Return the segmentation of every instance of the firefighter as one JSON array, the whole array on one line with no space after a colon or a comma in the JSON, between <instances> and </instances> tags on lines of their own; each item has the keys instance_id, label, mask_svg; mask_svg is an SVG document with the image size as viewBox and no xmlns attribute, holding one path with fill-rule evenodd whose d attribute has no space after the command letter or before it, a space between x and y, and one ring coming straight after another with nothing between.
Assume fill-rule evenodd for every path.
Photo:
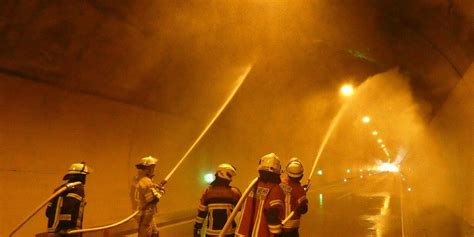
<instances>
[{"instance_id":1,"label":"firefighter","mask_svg":"<svg viewBox=\"0 0 474 237\"><path fill-rule=\"evenodd\" d=\"M281 181L280 179L281 167L279 158L274 153L270 153L261 158L258 167L259 177L257 182L246 198L241 212L242 214L241 221L238 226L236 236L249 237L264 237L281 236L282 229L281 226L281 222L284 216L284 193L279 185Z\"/></svg>"},{"instance_id":2,"label":"firefighter","mask_svg":"<svg viewBox=\"0 0 474 237\"><path fill-rule=\"evenodd\" d=\"M285 194L285 218L294 210L294 215L283 226L283 236L288 237L298 237L300 232L298 232L300 221L301 215L306 213L308 209L308 201L306 197L306 193L303 187L300 182L303 176L304 171L303 166L300 160L297 157L290 159L285 169L287 177L283 179L280 185Z\"/></svg>"},{"instance_id":3,"label":"firefighter","mask_svg":"<svg viewBox=\"0 0 474 237\"><path fill-rule=\"evenodd\" d=\"M85 195L84 188L86 181L86 176L90 171L89 167L82 163L75 163L71 165L66 175L64 176L63 180L67 180L67 182L56 189L55 191L66 186L71 183L78 182L82 183L67 189L49 202L46 211L46 216L48 219L48 236L60 236L79 237L83 234L78 234L70 235L66 234L67 231L82 228L83 215L86 202L85 201Z\"/></svg>"},{"instance_id":4,"label":"firefighter","mask_svg":"<svg viewBox=\"0 0 474 237\"><path fill-rule=\"evenodd\" d=\"M206 236L210 237L219 235L227 220L241 196L241 192L238 188L230 186L232 179L237 173L235 167L229 164L219 164L216 171L215 179L205 191L201 198L201 199L194 227L194 237L198 237L201 236L201 229L205 218L208 217L207 225ZM236 225L234 221L231 229L226 232L226 237L233 237L234 235Z\"/></svg>"},{"instance_id":5,"label":"firefighter","mask_svg":"<svg viewBox=\"0 0 474 237\"><path fill-rule=\"evenodd\" d=\"M138 224L138 237L158 237L158 230L155 222L154 221L154 216L156 213L156 206L164 192L164 190L162 186L153 183L152 179L154 175L157 159L153 157L149 156L141 159L139 163L135 165L138 171L136 188L135 193L135 197L137 204L137 208L139 212L137 216Z\"/></svg>"}]
</instances>

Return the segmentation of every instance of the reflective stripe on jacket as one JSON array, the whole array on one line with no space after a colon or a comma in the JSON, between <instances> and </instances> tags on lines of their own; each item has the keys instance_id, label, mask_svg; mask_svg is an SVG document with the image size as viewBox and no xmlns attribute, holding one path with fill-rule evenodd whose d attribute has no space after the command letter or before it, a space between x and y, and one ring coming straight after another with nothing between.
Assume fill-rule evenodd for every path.
<instances>
[{"instance_id":1,"label":"reflective stripe on jacket","mask_svg":"<svg viewBox=\"0 0 474 237\"><path fill-rule=\"evenodd\" d=\"M82 228L82 224L83 218L84 208L86 204L85 198L84 185L83 184L75 186L74 188L65 191L49 202L46 211L46 216L48 219L48 233L55 233L66 230ZM57 190L65 186L65 184L55 189Z\"/></svg>"},{"instance_id":2,"label":"reflective stripe on jacket","mask_svg":"<svg viewBox=\"0 0 474 237\"><path fill-rule=\"evenodd\" d=\"M206 234L209 235L219 235L219 234L240 198L241 194L240 190L237 188L225 185L210 185L206 190L202 196L200 202L198 209L198 213L196 217L195 224L195 229L201 229L205 218L208 217ZM232 228L227 231L226 234L234 234L236 225L234 220Z\"/></svg>"}]
</instances>

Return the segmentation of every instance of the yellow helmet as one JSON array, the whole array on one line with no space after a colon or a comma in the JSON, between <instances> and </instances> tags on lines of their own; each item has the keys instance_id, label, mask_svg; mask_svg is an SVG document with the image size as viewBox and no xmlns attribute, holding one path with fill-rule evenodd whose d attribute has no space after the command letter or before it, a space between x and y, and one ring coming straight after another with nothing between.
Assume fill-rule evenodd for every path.
<instances>
[{"instance_id":1,"label":"yellow helmet","mask_svg":"<svg viewBox=\"0 0 474 237\"><path fill-rule=\"evenodd\" d=\"M236 175L237 173L236 168L233 166L229 164L225 163L218 165L216 172L216 175L221 178L232 181L232 177Z\"/></svg>"},{"instance_id":2,"label":"yellow helmet","mask_svg":"<svg viewBox=\"0 0 474 237\"><path fill-rule=\"evenodd\" d=\"M299 178L303 176L304 170L303 166L301 162L298 158L294 157L292 158L291 158L287 165L285 170L288 176L294 178Z\"/></svg>"},{"instance_id":3,"label":"yellow helmet","mask_svg":"<svg viewBox=\"0 0 474 237\"><path fill-rule=\"evenodd\" d=\"M142 169L149 166L156 165L157 161L157 159L151 156L147 156L142 158L141 159L139 163L135 165L137 169Z\"/></svg>"},{"instance_id":4,"label":"yellow helmet","mask_svg":"<svg viewBox=\"0 0 474 237\"><path fill-rule=\"evenodd\" d=\"M71 176L69 175L74 175L78 174L85 175L89 174L91 172L90 168L86 165L85 166L85 162L80 162L82 163L75 163L71 165L67 173L64 177L63 179L65 180L69 178Z\"/></svg>"},{"instance_id":5,"label":"yellow helmet","mask_svg":"<svg viewBox=\"0 0 474 237\"><path fill-rule=\"evenodd\" d=\"M260 172L260 170L265 171L269 171L273 173L280 174L281 172L281 166L279 158L273 153L270 153L260 158L258 169Z\"/></svg>"}]
</instances>

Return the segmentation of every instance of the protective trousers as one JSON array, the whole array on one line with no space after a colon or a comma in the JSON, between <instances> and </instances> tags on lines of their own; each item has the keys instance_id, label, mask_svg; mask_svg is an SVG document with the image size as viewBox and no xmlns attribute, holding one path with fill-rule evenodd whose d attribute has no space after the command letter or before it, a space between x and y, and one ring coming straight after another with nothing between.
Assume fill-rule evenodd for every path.
<instances>
[{"instance_id":1,"label":"protective trousers","mask_svg":"<svg viewBox=\"0 0 474 237\"><path fill-rule=\"evenodd\" d=\"M157 227L154 221L153 214L154 213L149 213L151 214L144 214L140 216L138 227L138 237L157 237L159 236Z\"/></svg>"}]
</instances>

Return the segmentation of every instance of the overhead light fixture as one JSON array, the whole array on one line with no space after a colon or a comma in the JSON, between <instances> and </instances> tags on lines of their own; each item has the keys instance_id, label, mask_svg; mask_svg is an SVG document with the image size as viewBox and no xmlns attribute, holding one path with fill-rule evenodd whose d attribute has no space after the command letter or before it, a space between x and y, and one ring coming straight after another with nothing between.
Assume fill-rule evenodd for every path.
<instances>
[{"instance_id":1,"label":"overhead light fixture","mask_svg":"<svg viewBox=\"0 0 474 237\"><path fill-rule=\"evenodd\" d=\"M366 124L370 123L371 119L369 116L365 116L362 118L362 122Z\"/></svg>"},{"instance_id":2,"label":"overhead light fixture","mask_svg":"<svg viewBox=\"0 0 474 237\"><path fill-rule=\"evenodd\" d=\"M346 84L341 87L340 92L343 96L348 97L353 95L354 91L354 90L353 86L349 84Z\"/></svg>"}]
</instances>

